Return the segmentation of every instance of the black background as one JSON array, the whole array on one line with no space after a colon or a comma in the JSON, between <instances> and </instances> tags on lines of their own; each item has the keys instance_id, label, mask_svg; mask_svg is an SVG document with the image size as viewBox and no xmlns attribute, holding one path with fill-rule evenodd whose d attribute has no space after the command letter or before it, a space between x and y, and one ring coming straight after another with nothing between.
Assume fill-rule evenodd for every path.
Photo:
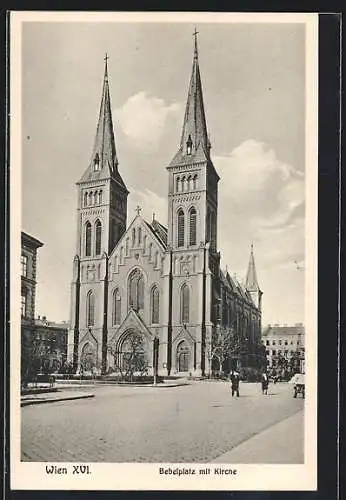
<instances>
[{"instance_id":1,"label":"black background","mask_svg":"<svg viewBox=\"0 0 346 500\"><path fill-rule=\"evenodd\" d=\"M10 491L9 436L10 431L9 420L9 298L8 294L9 244L8 191L9 185L7 115L10 111L6 106L10 106L7 82L9 75L8 60L9 52L2 50L2 83L0 87L2 108L1 121L1 148L4 160L0 178L1 202L0 214L2 227L0 271L4 277L5 288L0 287L0 297L4 306L5 315L2 322L4 326L2 367L4 371L2 400L5 404L4 423L5 436L4 457L4 497L9 499L66 500L73 498L80 500L89 498L111 500L138 498L149 500L184 498L204 500L249 499L271 500L296 498L300 500L311 499L332 500L343 496L338 488L339 481L338 470L346 469L345 464L338 452L338 418L340 405L338 384L339 342L339 312L344 306L339 300L340 212L339 192L341 176L341 167L339 163L340 147L340 48L341 4L314 2L314 6L306 2L262 2L260 7L254 0L250 1L224 2L215 1L211 4L203 1L182 3L154 2L148 7L132 1L111 4L92 6L92 10L152 10L183 11L282 12L319 12L319 134L318 243L318 490L314 492L205 492L143 491L139 492L17 491ZM53 2L31 2L30 9L22 2L12 2L6 7L12 10L88 10L88 3L76 5ZM9 39L8 14L2 10L1 37L2 47L5 48Z\"/></svg>"}]
</instances>

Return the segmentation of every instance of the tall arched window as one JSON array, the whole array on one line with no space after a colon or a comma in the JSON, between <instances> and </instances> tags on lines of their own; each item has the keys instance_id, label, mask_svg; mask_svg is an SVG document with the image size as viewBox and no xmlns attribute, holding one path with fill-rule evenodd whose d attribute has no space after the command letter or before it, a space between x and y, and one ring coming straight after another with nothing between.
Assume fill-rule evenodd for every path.
<instances>
[{"instance_id":1,"label":"tall arched window","mask_svg":"<svg viewBox=\"0 0 346 500\"><path fill-rule=\"evenodd\" d=\"M211 233L211 239L210 237L211 242L211 246L214 250L216 247L216 218L215 213L213 210L211 213L211 223L210 221L211 229L210 227Z\"/></svg>"},{"instance_id":2,"label":"tall arched window","mask_svg":"<svg viewBox=\"0 0 346 500\"><path fill-rule=\"evenodd\" d=\"M113 305L112 320L112 324L115 325L119 325L121 321L121 297L118 289L116 289L113 294Z\"/></svg>"},{"instance_id":3,"label":"tall arched window","mask_svg":"<svg viewBox=\"0 0 346 500\"><path fill-rule=\"evenodd\" d=\"M85 254L86 256L90 256L91 254L91 247L92 231L92 227L90 222L88 221L85 226Z\"/></svg>"},{"instance_id":4,"label":"tall arched window","mask_svg":"<svg viewBox=\"0 0 346 500\"><path fill-rule=\"evenodd\" d=\"M142 274L139 269L135 269L131 274L129 278L128 287L128 296L129 298L128 303L130 307L137 311L144 309L144 278Z\"/></svg>"},{"instance_id":5,"label":"tall arched window","mask_svg":"<svg viewBox=\"0 0 346 500\"><path fill-rule=\"evenodd\" d=\"M189 323L189 308L190 310L189 303L189 297L190 293L189 287L185 284L184 284L181 289L181 322L184 323Z\"/></svg>"},{"instance_id":6,"label":"tall arched window","mask_svg":"<svg viewBox=\"0 0 346 500\"><path fill-rule=\"evenodd\" d=\"M96 190L94 193L94 204L98 204L98 193Z\"/></svg>"},{"instance_id":7,"label":"tall arched window","mask_svg":"<svg viewBox=\"0 0 346 500\"><path fill-rule=\"evenodd\" d=\"M194 190L197 189L197 174L195 174L193 178L193 188Z\"/></svg>"},{"instance_id":8,"label":"tall arched window","mask_svg":"<svg viewBox=\"0 0 346 500\"><path fill-rule=\"evenodd\" d=\"M102 226L100 220L97 220L95 224L95 253L96 255L100 255L101 253L101 248L102 230Z\"/></svg>"},{"instance_id":9,"label":"tall arched window","mask_svg":"<svg viewBox=\"0 0 346 500\"><path fill-rule=\"evenodd\" d=\"M159 253L157 250L155 253L154 267L157 268L158 266L159 257Z\"/></svg>"},{"instance_id":10,"label":"tall arched window","mask_svg":"<svg viewBox=\"0 0 346 500\"><path fill-rule=\"evenodd\" d=\"M181 208L178 212L177 219L177 240L178 247L180 247L184 246L184 240L185 226L184 222L185 222L184 212Z\"/></svg>"},{"instance_id":11,"label":"tall arched window","mask_svg":"<svg viewBox=\"0 0 346 500\"><path fill-rule=\"evenodd\" d=\"M146 253L147 245L147 235L144 235L143 244L143 252Z\"/></svg>"},{"instance_id":12,"label":"tall arched window","mask_svg":"<svg viewBox=\"0 0 346 500\"><path fill-rule=\"evenodd\" d=\"M103 200L103 192L101 189L99 192L99 201L98 199L99 204L101 204Z\"/></svg>"},{"instance_id":13,"label":"tall arched window","mask_svg":"<svg viewBox=\"0 0 346 500\"><path fill-rule=\"evenodd\" d=\"M86 306L87 316L87 326L94 326L95 318L95 305L93 292L90 290L87 295L87 302Z\"/></svg>"},{"instance_id":14,"label":"tall arched window","mask_svg":"<svg viewBox=\"0 0 346 500\"><path fill-rule=\"evenodd\" d=\"M159 324L159 291L156 285L152 288L151 295L151 323L154 324Z\"/></svg>"},{"instance_id":15,"label":"tall arched window","mask_svg":"<svg viewBox=\"0 0 346 500\"><path fill-rule=\"evenodd\" d=\"M187 178L187 189L189 192L192 188L192 178L190 174Z\"/></svg>"},{"instance_id":16,"label":"tall arched window","mask_svg":"<svg viewBox=\"0 0 346 500\"><path fill-rule=\"evenodd\" d=\"M196 245L196 229L197 217L196 208L192 207L189 212L189 244L192 245Z\"/></svg>"},{"instance_id":17,"label":"tall arched window","mask_svg":"<svg viewBox=\"0 0 346 500\"><path fill-rule=\"evenodd\" d=\"M186 179L184 175L181 179L181 191L185 191L186 189L185 185L186 183Z\"/></svg>"},{"instance_id":18,"label":"tall arched window","mask_svg":"<svg viewBox=\"0 0 346 500\"><path fill-rule=\"evenodd\" d=\"M93 201L93 194L91 191L88 195L88 201L89 203L87 204L92 205Z\"/></svg>"},{"instance_id":19,"label":"tall arched window","mask_svg":"<svg viewBox=\"0 0 346 500\"><path fill-rule=\"evenodd\" d=\"M86 191L84 194L84 206L87 206L88 204L88 194Z\"/></svg>"},{"instance_id":20,"label":"tall arched window","mask_svg":"<svg viewBox=\"0 0 346 500\"><path fill-rule=\"evenodd\" d=\"M140 226L138 229L138 245L141 245L142 239L142 230Z\"/></svg>"},{"instance_id":21,"label":"tall arched window","mask_svg":"<svg viewBox=\"0 0 346 500\"><path fill-rule=\"evenodd\" d=\"M179 190L180 186L180 177L178 177L180 176L176 177L176 192L179 192L180 188Z\"/></svg>"},{"instance_id":22,"label":"tall arched window","mask_svg":"<svg viewBox=\"0 0 346 500\"><path fill-rule=\"evenodd\" d=\"M134 227L132 230L132 247L136 246L135 245L136 237L136 231Z\"/></svg>"},{"instance_id":23,"label":"tall arched window","mask_svg":"<svg viewBox=\"0 0 346 500\"><path fill-rule=\"evenodd\" d=\"M149 259L151 262L152 256L152 243L150 243L149 246Z\"/></svg>"}]
</instances>

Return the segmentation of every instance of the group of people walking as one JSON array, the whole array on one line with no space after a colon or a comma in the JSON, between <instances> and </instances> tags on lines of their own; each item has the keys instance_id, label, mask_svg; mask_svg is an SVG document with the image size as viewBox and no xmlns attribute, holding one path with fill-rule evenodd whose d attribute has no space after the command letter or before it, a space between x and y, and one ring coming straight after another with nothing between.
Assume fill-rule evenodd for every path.
<instances>
[{"instance_id":1,"label":"group of people walking","mask_svg":"<svg viewBox=\"0 0 346 500\"><path fill-rule=\"evenodd\" d=\"M234 396L239 397L240 373L236 371L232 370L230 374L231 389L232 397ZM267 372L263 372L261 376L261 386L263 396L268 394L269 378Z\"/></svg>"}]
</instances>

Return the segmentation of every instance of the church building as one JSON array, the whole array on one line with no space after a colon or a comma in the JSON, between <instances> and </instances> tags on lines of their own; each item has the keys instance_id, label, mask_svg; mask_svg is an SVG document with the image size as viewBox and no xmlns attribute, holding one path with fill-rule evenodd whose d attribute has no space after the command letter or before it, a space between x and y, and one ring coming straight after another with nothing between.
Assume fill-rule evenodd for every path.
<instances>
[{"instance_id":1,"label":"church building","mask_svg":"<svg viewBox=\"0 0 346 500\"><path fill-rule=\"evenodd\" d=\"M226 271L221 271L217 237L219 176L213 164L205 116L196 37L195 38L192 70L180 142L176 154L167 166L168 181L168 222L164 225L155 217L149 221L142 217L139 207L133 220L127 220L127 202L129 191L121 176L114 137L106 56L101 104L94 145L90 162L77 185L78 202L77 215L77 248L73 263L73 274L71 292L71 318L68 347L68 355L76 371L95 367L103 373L115 370L125 370L130 358L139 354L142 363L151 374L154 370L162 376L177 375L205 376L210 373L212 361L211 354L216 332L232 333L239 341L238 362L248 365L254 364L252 358L260 341L262 293L258 285L252 248L246 280L241 284Z\"/></svg>"}]
</instances>

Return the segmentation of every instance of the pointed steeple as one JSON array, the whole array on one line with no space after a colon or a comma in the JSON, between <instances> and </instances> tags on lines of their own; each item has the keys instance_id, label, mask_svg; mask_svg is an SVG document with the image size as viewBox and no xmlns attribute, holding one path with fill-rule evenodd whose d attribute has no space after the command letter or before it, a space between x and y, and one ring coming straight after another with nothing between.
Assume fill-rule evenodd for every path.
<instances>
[{"instance_id":1,"label":"pointed steeple","mask_svg":"<svg viewBox=\"0 0 346 500\"><path fill-rule=\"evenodd\" d=\"M100 179L111 177L115 178L120 184L124 185L121 177L118 171L118 162L115 144L112 116L108 76L108 56L106 53L102 95L99 115L93 149L89 165L80 182L89 180Z\"/></svg>"},{"instance_id":2,"label":"pointed steeple","mask_svg":"<svg viewBox=\"0 0 346 500\"><path fill-rule=\"evenodd\" d=\"M251 244L251 250L246 279L245 285L247 290L250 292L256 292L260 291L259 285L258 284L256 270L254 257L253 250L253 244Z\"/></svg>"},{"instance_id":3,"label":"pointed steeple","mask_svg":"<svg viewBox=\"0 0 346 500\"><path fill-rule=\"evenodd\" d=\"M202 87L199 66L198 56L197 35L198 33L195 29L194 36L194 52L192 72L190 82L184 120L180 146L181 150L187 155L195 153L200 145L202 146L205 153L209 155L210 144L208 137L205 114L204 109Z\"/></svg>"}]
</instances>

